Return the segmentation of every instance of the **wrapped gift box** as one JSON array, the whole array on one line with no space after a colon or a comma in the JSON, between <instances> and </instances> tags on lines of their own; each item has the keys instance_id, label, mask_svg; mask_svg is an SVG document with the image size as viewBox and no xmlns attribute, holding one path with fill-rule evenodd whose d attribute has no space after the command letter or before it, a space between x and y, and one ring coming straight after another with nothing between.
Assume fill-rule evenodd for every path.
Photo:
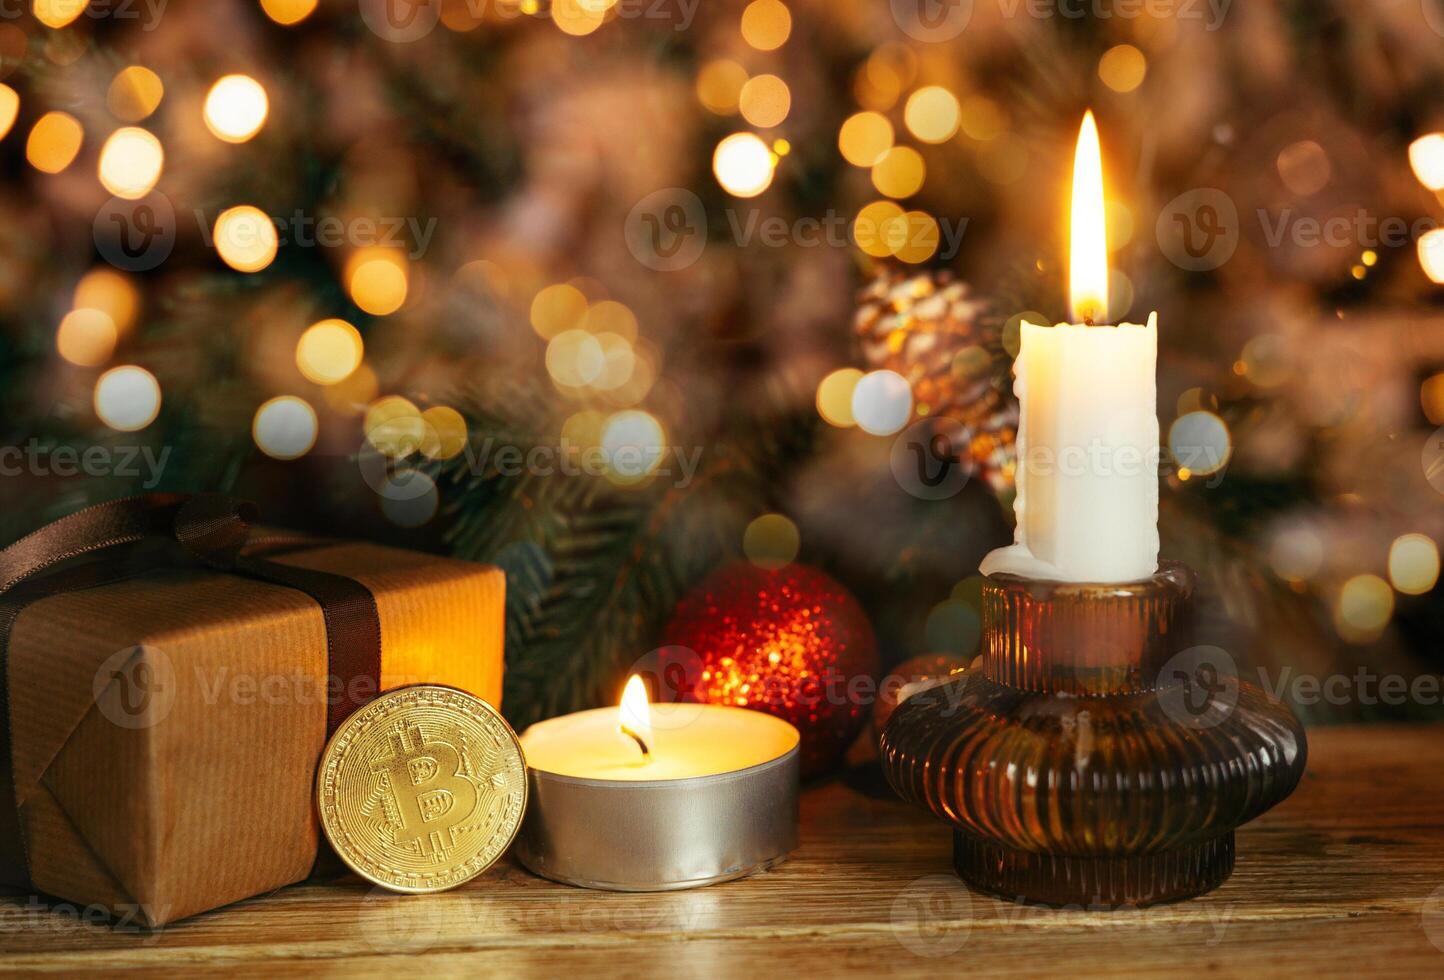
<instances>
[{"instance_id":1,"label":"wrapped gift box","mask_svg":"<svg viewBox=\"0 0 1444 980\"><path fill-rule=\"evenodd\" d=\"M316 861L319 841L313 798L314 772L327 735L328 706L335 699L374 696L374 679L329 677L327 632L321 604L302 591L234 573L172 564L143 574L29 601L15 618L8 644L9 746L23 851L9 846L7 881L155 926L305 879ZM418 683L441 683L464 689L499 706L502 688L504 577L500 569L369 544L332 542L290 548L269 561L343 576L362 584L374 597L381 630L381 690Z\"/></svg>"}]
</instances>

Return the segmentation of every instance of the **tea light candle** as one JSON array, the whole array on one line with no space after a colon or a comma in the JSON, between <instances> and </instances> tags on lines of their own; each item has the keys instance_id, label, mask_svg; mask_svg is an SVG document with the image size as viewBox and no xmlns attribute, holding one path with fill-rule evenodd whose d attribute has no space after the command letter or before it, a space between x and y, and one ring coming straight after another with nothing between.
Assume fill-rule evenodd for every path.
<instances>
[{"instance_id":1,"label":"tea light candle","mask_svg":"<svg viewBox=\"0 0 1444 980\"><path fill-rule=\"evenodd\" d=\"M690 888L742 877L776 864L795 848L797 839L800 735L795 727L768 714L727 706L699 704L649 705L641 677L630 678L621 706L584 711L531 725L520 737L528 764L530 802L515 852L523 865L538 875L569 884L621 891L651 891Z\"/></svg>"}]
</instances>

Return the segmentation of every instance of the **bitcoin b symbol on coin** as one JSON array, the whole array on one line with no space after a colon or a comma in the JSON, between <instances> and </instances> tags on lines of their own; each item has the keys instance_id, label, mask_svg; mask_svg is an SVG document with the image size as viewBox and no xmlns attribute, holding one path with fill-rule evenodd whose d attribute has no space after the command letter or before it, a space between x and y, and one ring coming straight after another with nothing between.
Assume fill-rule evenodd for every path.
<instances>
[{"instance_id":1,"label":"bitcoin b symbol on coin","mask_svg":"<svg viewBox=\"0 0 1444 980\"><path fill-rule=\"evenodd\" d=\"M483 793L468 773L463 755L464 743L461 749L444 740L424 738L420 726L397 724L389 737L390 754L372 763L372 770L385 774L392 806L387 808L393 823L396 844L420 849L421 854L438 862L444 861L454 848L457 832L473 817Z\"/></svg>"}]
</instances>

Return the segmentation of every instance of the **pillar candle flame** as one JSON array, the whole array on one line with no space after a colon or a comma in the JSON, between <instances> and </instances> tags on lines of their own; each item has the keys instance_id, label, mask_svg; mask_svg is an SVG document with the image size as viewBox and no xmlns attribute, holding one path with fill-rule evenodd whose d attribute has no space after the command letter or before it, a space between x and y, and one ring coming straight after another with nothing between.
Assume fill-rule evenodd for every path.
<instances>
[{"instance_id":1,"label":"pillar candle flame","mask_svg":"<svg viewBox=\"0 0 1444 980\"><path fill-rule=\"evenodd\" d=\"M1108 259L1105 206L1100 141L1094 117L1090 109L1083 118L1075 153L1072 188L1070 235L1070 301L1073 323L1104 324L1108 322Z\"/></svg>"}]
</instances>

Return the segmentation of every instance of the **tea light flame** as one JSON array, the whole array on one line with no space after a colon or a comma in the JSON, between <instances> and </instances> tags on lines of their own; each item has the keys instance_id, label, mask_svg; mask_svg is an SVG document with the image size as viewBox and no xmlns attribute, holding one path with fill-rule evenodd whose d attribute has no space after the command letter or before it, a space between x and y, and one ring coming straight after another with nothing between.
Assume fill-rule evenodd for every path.
<instances>
[{"instance_id":1,"label":"tea light flame","mask_svg":"<svg viewBox=\"0 0 1444 980\"><path fill-rule=\"evenodd\" d=\"M1093 114L1089 109L1083 120L1075 153L1073 176L1070 233L1070 301L1073 322L1091 324L1108 323L1108 255L1106 239L1105 201L1099 136Z\"/></svg>"},{"instance_id":2,"label":"tea light flame","mask_svg":"<svg viewBox=\"0 0 1444 980\"><path fill-rule=\"evenodd\" d=\"M652 736L649 701L645 683L639 675L632 675L625 686L619 709L620 732L636 742L641 752L643 762L650 761Z\"/></svg>"}]
</instances>

